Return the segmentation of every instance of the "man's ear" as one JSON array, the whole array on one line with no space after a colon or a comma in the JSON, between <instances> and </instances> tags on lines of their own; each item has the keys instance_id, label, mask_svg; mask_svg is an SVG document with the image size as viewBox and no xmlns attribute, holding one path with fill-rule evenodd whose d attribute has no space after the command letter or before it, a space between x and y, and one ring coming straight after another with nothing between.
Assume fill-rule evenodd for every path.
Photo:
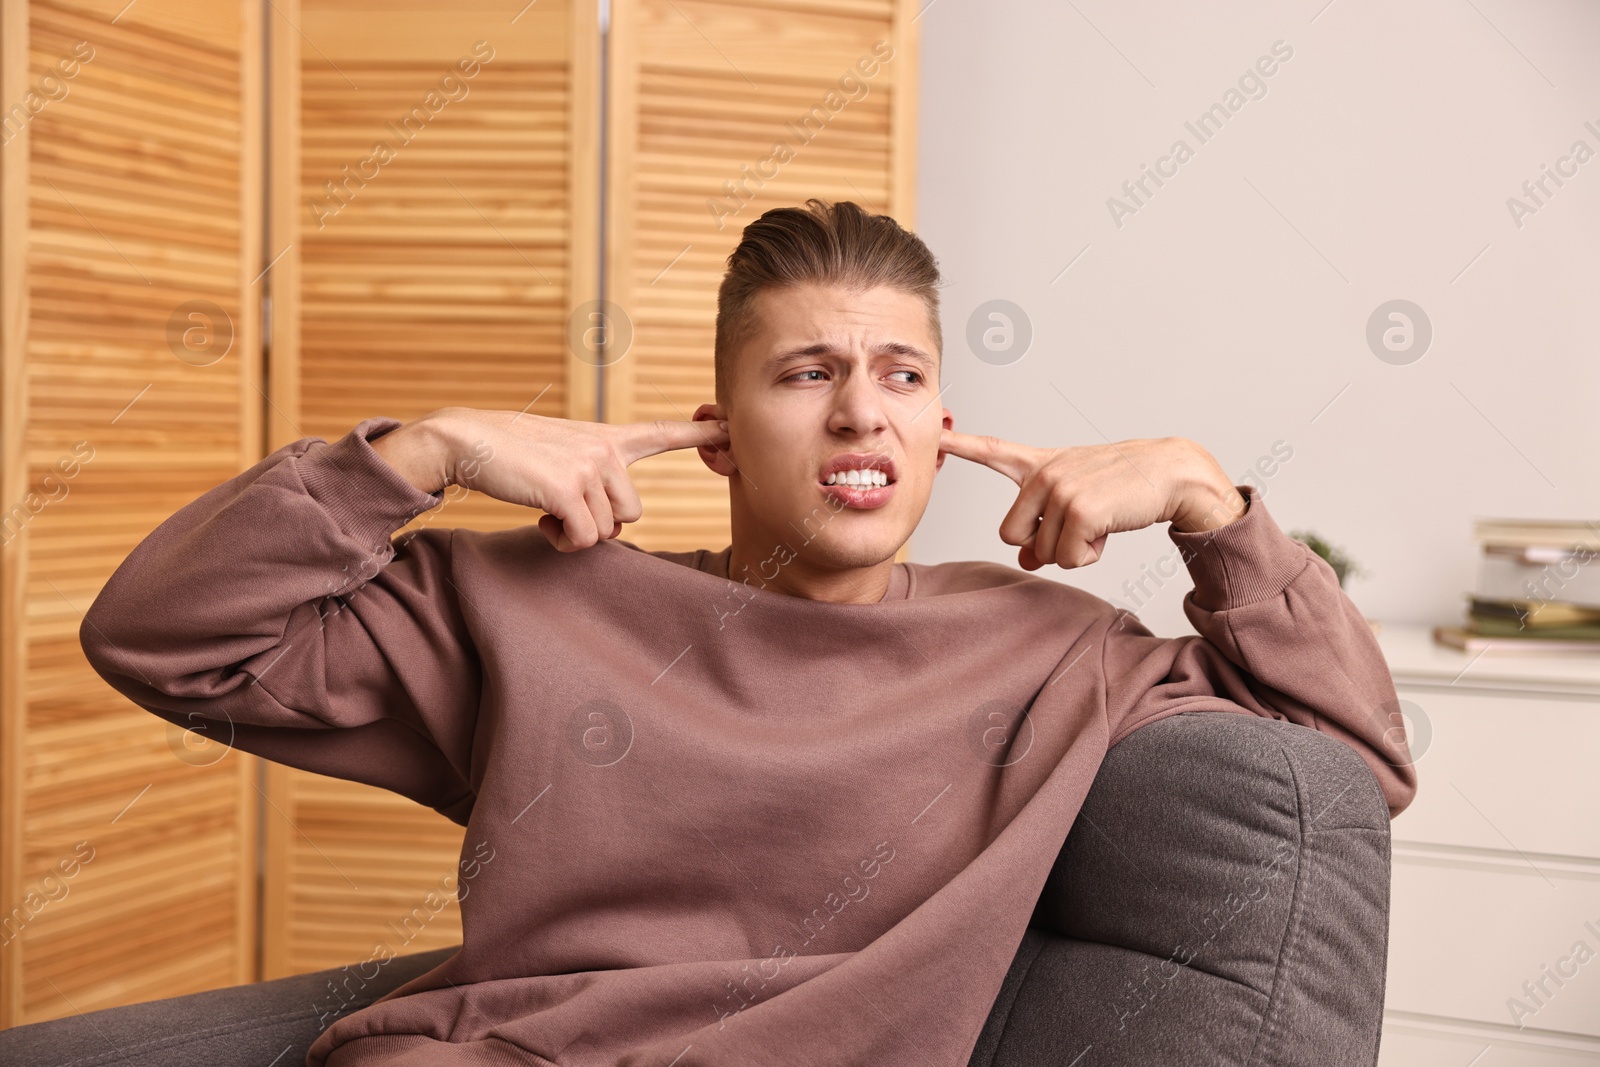
<instances>
[{"instance_id":1,"label":"man's ear","mask_svg":"<svg viewBox=\"0 0 1600 1067\"><path fill-rule=\"evenodd\" d=\"M942 412L941 428L947 430L953 430L953 414L945 407ZM935 467L936 475L941 469L947 453L941 450L937 452Z\"/></svg>"},{"instance_id":2,"label":"man's ear","mask_svg":"<svg viewBox=\"0 0 1600 1067\"><path fill-rule=\"evenodd\" d=\"M730 477L736 469L727 451L731 448L731 440L727 446L699 445L696 450L702 460L710 470L724 477ZM720 404L702 404L693 412L692 421L704 421L717 422L728 419L725 407Z\"/></svg>"}]
</instances>

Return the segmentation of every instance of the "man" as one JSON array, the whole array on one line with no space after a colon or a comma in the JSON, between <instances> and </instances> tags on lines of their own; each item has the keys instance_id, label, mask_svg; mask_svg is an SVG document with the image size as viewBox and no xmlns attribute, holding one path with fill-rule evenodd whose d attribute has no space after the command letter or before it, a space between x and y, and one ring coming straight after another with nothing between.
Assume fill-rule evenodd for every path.
<instances>
[{"instance_id":1,"label":"man","mask_svg":"<svg viewBox=\"0 0 1600 1067\"><path fill-rule=\"evenodd\" d=\"M745 230L718 295L715 398L686 421L616 426L449 407L409 423L371 417L337 441L298 440L178 511L133 551L90 609L80 635L91 662L110 683L152 712L282 763L391 788L467 826L462 855L489 856L462 896L463 946L452 958L364 1010L331 1018L307 1057L312 1067L382 1064L959 1064L972 1049L1050 869L1106 751L1133 730L1180 711L1228 711L1292 721L1349 742L1369 765L1393 815L1415 795L1415 769L1379 711L1396 696L1371 632L1325 562L1279 530L1249 486L1234 487L1204 449L1178 437L1051 450L958 432L939 400L938 268L920 239L851 202L768 211ZM1200 636L1157 639L1131 615L1075 587L989 562L896 563L948 455L993 466L1020 488L998 531L1026 570L1093 563L1110 534L1166 521L1196 582L1184 605ZM619 536L643 511L626 467L653 453L690 446L729 484L733 539L722 551L648 552ZM545 512L537 526L489 533L426 527L398 544L389 537L456 483Z\"/></svg>"}]
</instances>

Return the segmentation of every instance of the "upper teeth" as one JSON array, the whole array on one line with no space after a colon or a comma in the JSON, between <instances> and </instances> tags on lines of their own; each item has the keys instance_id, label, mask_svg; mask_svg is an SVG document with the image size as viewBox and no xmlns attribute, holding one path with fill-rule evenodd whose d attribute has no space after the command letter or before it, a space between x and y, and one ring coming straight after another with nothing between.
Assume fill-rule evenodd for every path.
<instances>
[{"instance_id":1,"label":"upper teeth","mask_svg":"<svg viewBox=\"0 0 1600 1067\"><path fill-rule=\"evenodd\" d=\"M887 484L888 480L885 472L875 469L850 469L852 470L839 471L829 475L825 484L867 485L876 486L883 486Z\"/></svg>"}]
</instances>

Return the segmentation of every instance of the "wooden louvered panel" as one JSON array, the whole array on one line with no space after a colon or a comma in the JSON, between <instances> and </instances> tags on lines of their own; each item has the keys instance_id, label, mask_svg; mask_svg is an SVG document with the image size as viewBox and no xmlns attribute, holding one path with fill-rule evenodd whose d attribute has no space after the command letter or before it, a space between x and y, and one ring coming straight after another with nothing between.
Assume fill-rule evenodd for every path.
<instances>
[{"instance_id":1,"label":"wooden louvered panel","mask_svg":"<svg viewBox=\"0 0 1600 1067\"><path fill-rule=\"evenodd\" d=\"M594 295L597 254L598 15L592 0L521 5L307 0L277 4L273 21L275 226L270 255L288 249L273 269L272 445L311 435L334 440L363 419L380 414L408 420L447 405L526 410L548 416L596 419L596 371L568 351L566 323L571 310ZM378 943L403 953L459 943L461 930L453 883L463 828L393 793L275 766L269 772L263 945L266 978L367 960ZM444 506L411 524L496 529L536 522L538 513L453 489ZM400 136L394 127L454 70L467 93L448 85L447 102ZM479 40L494 50L469 79L455 69L458 59L482 57ZM449 906L433 915L426 903L445 879ZM408 941L403 920L421 908L428 919ZM385 163L361 167L380 141L394 151Z\"/></svg>"},{"instance_id":2,"label":"wooden louvered panel","mask_svg":"<svg viewBox=\"0 0 1600 1067\"><path fill-rule=\"evenodd\" d=\"M369 413L409 419L446 404L520 408L538 398L533 413L564 416L567 400L564 334L567 298L567 97L565 64L519 63L500 47L471 82L469 95L446 106L363 188L320 229L304 228L301 285L301 424L308 434L336 435ZM439 78L438 62L381 63L338 63L362 89L354 92L338 73L307 60L302 79L302 181L305 202L327 201L323 183L340 177L344 166L384 134L385 125L409 111ZM527 522L528 513L481 497L461 509L471 524ZM458 52L469 55L471 41L462 41Z\"/></svg>"},{"instance_id":3,"label":"wooden louvered panel","mask_svg":"<svg viewBox=\"0 0 1600 1067\"><path fill-rule=\"evenodd\" d=\"M141 0L141 4L36 2L7 4L7 86L23 43L30 87L54 73L65 87L27 122L25 138L7 145L4 227L27 234L24 282L8 254L6 312L21 312L6 333L7 505L32 490L48 500L6 544L4 819L0 890L19 935L0 951L0 1026L246 982L254 977L255 760L215 746L206 754L184 746L185 736L113 692L87 665L77 639L82 614L119 562L160 520L259 458L256 262L259 258L259 28L254 5ZM182 305L199 299L220 308L197 344L231 336L231 347L171 347L168 322ZM56 64L77 58L77 72L62 79ZM77 461L64 477L57 461Z\"/></svg>"},{"instance_id":4,"label":"wooden louvered panel","mask_svg":"<svg viewBox=\"0 0 1600 1067\"><path fill-rule=\"evenodd\" d=\"M297 970L315 970L364 961L372 957L375 946L385 946L377 958L460 944L461 928L454 876L462 838L461 828L440 817L418 818L418 805L394 794L276 767L272 776L287 778L303 846L288 849L285 910L294 918L286 932L284 953ZM359 940L352 941L351 923L358 924Z\"/></svg>"},{"instance_id":5,"label":"wooden louvered panel","mask_svg":"<svg viewBox=\"0 0 1600 1067\"><path fill-rule=\"evenodd\" d=\"M293 246L278 266L276 327L284 328L273 346L275 387L299 412L294 426L274 427L274 437L335 436L374 413L409 419L441 406L524 407L537 414L593 418L593 367L573 376L566 341L566 315L592 290L595 169L593 68L598 30L563 4L542 4L520 12L488 3L449 6L318 0L298 6L298 30L277 27L298 65L279 74L296 79L296 100L282 98L289 86L277 85L274 102L294 117L279 136L300 191L284 201L279 247ZM528 523L533 514L476 496L460 503L453 524L492 527ZM452 73L460 86L438 111L400 134L395 127ZM470 78L455 70L458 59L475 59L480 40L493 52ZM387 163L362 167L380 141L394 151Z\"/></svg>"},{"instance_id":6,"label":"wooden louvered panel","mask_svg":"<svg viewBox=\"0 0 1600 1067\"><path fill-rule=\"evenodd\" d=\"M713 400L713 350L717 287L743 227L769 208L803 203L808 197L855 201L912 227L915 63L914 5L898 3L714 2L707 0L618 0L614 5L607 295L625 311L635 332L628 354L607 369L605 399L608 422L690 418L697 405ZM730 541L727 484L688 449L648 458L631 468L644 505L644 518L629 531L635 542L652 549L720 548ZM893 50L868 78L855 66L880 40ZM807 139L800 134L801 117L820 105L828 117ZM847 74L864 87L839 91ZM846 102L827 108L830 89ZM789 146L792 159L775 152L777 142ZM728 182L745 186L730 196Z\"/></svg>"}]
</instances>

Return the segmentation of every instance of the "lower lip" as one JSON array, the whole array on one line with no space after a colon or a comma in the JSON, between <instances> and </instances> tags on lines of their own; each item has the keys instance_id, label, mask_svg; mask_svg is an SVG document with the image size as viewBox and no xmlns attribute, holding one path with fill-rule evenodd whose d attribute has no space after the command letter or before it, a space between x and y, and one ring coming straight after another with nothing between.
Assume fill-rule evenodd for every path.
<instances>
[{"instance_id":1,"label":"lower lip","mask_svg":"<svg viewBox=\"0 0 1600 1067\"><path fill-rule=\"evenodd\" d=\"M821 484L821 488L825 494L840 501L847 507L866 510L879 507L887 503L891 497L897 483L892 482L884 486L867 488L858 486Z\"/></svg>"}]
</instances>

